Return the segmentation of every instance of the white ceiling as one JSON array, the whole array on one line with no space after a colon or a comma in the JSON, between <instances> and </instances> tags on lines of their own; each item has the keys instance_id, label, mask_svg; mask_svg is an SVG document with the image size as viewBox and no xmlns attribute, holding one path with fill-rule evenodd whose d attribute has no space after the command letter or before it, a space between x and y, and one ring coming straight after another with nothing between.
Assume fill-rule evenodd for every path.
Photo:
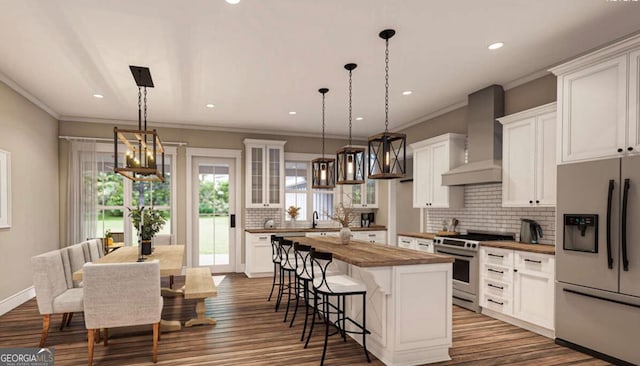
<instances>
[{"instance_id":1,"label":"white ceiling","mask_svg":"<svg viewBox=\"0 0 640 366\"><path fill-rule=\"evenodd\" d=\"M377 36L384 28L396 28L397 34L390 42L390 127L403 126L466 98L467 94L493 83L504 84L543 70L549 66L640 29L640 3L599 0L245 0L231 6L223 0L109 0L0 0L0 74L31 94L62 119L99 120L136 120L137 90L127 65L149 66L156 86L149 91L149 113L150 127L164 123L309 134L319 134L321 110L320 86L331 88L327 96L327 134L345 135L347 131L347 71L342 68L346 62L357 62L353 85L353 114L365 120L353 122L354 136L365 136L382 131L384 119L384 41ZM505 42L505 47L497 51L487 51L487 45L495 41ZM403 90L413 90L412 96L401 96ZM102 100L91 97L95 92L105 95ZM208 102L216 105L212 110L205 107Z\"/></svg>"}]
</instances>

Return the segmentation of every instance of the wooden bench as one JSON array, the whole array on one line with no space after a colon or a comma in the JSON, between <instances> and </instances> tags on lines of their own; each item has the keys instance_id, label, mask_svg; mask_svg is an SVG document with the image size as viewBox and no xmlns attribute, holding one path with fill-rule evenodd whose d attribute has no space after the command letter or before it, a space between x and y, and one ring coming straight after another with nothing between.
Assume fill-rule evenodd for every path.
<instances>
[{"instance_id":1,"label":"wooden bench","mask_svg":"<svg viewBox=\"0 0 640 366\"><path fill-rule=\"evenodd\" d=\"M187 268L184 291L184 299L196 299L196 318L189 320L185 323L185 327L190 327L194 325L216 325L216 319L205 317L206 308L205 303L205 299L209 297L213 297L217 296L217 289L213 280L211 272L208 268Z\"/></svg>"}]
</instances>

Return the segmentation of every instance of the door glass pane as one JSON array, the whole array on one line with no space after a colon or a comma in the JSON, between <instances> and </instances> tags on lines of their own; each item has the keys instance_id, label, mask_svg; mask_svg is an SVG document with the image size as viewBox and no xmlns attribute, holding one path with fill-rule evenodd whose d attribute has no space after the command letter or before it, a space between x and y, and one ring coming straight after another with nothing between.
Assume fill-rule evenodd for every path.
<instances>
[{"instance_id":1,"label":"door glass pane","mask_svg":"<svg viewBox=\"0 0 640 366\"><path fill-rule=\"evenodd\" d=\"M263 148L252 148L251 174L251 197L252 203L256 204L263 203Z\"/></svg>"},{"instance_id":2,"label":"door glass pane","mask_svg":"<svg viewBox=\"0 0 640 366\"><path fill-rule=\"evenodd\" d=\"M350 187L352 188L351 192L351 200L352 204L362 204L362 185L354 185Z\"/></svg>"},{"instance_id":3,"label":"door glass pane","mask_svg":"<svg viewBox=\"0 0 640 366\"><path fill-rule=\"evenodd\" d=\"M229 165L199 165L198 169L199 175L198 227L199 259L198 265L230 265L229 250Z\"/></svg>"},{"instance_id":4,"label":"door glass pane","mask_svg":"<svg viewBox=\"0 0 640 366\"><path fill-rule=\"evenodd\" d=\"M280 176L280 150L276 148L269 148L269 185L268 183L269 190L269 203L277 204L280 203L280 190L279 186Z\"/></svg>"}]
</instances>

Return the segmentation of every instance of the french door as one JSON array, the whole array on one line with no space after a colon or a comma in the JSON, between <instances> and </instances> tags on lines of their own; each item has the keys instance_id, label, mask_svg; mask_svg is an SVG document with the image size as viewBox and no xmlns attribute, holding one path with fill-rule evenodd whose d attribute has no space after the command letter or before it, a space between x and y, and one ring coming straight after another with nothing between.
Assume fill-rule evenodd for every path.
<instances>
[{"instance_id":1,"label":"french door","mask_svg":"<svg viewBox=\"0 0 640 366\"><path fill-rule=\"evenodd\" d=\"M192 257L194 266L209 266L213 273L234 272L236 260L235 225L235 190L236 186L235 177L235 159L208 157L193 157L191 170L192 198L191 210L192 234Z\"/></svg>"}]
</instances>

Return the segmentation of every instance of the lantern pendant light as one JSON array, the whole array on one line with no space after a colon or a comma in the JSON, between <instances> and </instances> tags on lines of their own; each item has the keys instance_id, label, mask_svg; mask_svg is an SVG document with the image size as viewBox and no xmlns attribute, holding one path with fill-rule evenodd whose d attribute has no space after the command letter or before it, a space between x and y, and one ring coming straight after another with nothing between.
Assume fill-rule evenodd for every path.
<instances>
[{"instance_id":1,"label":"lantern pendant light","mask_svg":"<svg viewBox=\"0 0 640 366\"><path fill-rule=\"evenodd\" d=\"M331 189L335 188L335 159L331 158L325 158L325 95L330 90L326 88L322 88L318 90L322 95L322 157L312 160L312 189Z\"/></svg>"},{"instance_id":2,"label":"lantern pendant light","mask_svg":"<svg viewBox=\"0 0 640 366\"><path fill-rule=\"evenodd\" d=\"M147 87L153 88L154 84L148 67L129 66L138 88L138 129L120 129L114 126L114 172L134 181L159 182L165 182L165 158L163 145L156 130L147 130ZM120 142L126 149L124 161L119 161L119 154L118 149Z\"/></svg>"},{"instance_id":3,"label":"lantern pendant light","mask_svg":"<svg viewBox=\"0 0 640 366\"><path fill-rule=\"evenodd\" d=\"M355 185L365 183L365 157L365 149L362 147L352 146L352 137L351 133L352 125L352 72L358 65L354 63L349 63L343 67L349 71L349 136L348 145L342 147L336 152L337 166L337 184L348 185Z\"/></svg>"},{"instance_id":4,"label":"lantern pendant light","mask_svg":"<svg viewBox=\"0 0 640 366\"><path fill-rule=\"evenodd\" d=\"M389 39L395 35L395 30L391 29L386 29L379 33L379 37L385 40L386 44L385 57L385 132L369 137L368 141L369 167L368 177L371 179L392 179L405 177L406 173L406 134L388 132L389 114Z\"/></svg>"}]
</instances>

